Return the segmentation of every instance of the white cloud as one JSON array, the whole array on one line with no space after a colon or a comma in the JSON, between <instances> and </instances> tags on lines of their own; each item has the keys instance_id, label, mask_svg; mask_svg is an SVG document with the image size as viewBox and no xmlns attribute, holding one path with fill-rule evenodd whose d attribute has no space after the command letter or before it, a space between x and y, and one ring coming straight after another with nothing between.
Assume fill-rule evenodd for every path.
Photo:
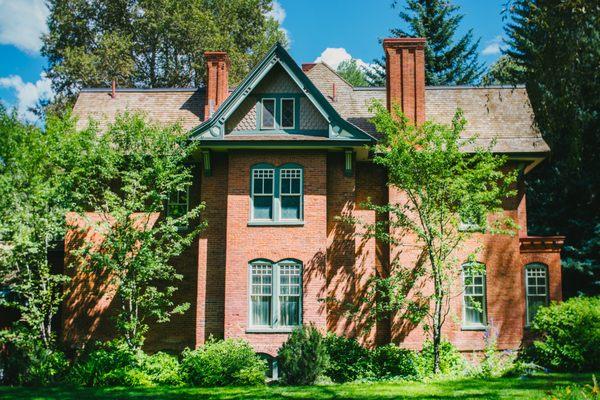
<instances>
[{"instance_id":1,"label":"white cloud","mask_svg":"<svg viewBox=\"0 0 600 400\"><path fill-rule=\"evenodd\" d=\"M39 100L51 100L54 95L51 87L51 83L50 79L46 77L45 73L42 73L39 80L35 82L24 82L20 76L16 75L12 75L0 78L0 88L11 89L15 91L15 95L17 100L15 105L18 115L23 119L32 122L38 118L29 108L35 107Z\"/></svg>"},{"instance_id":2,"label":"white cloud","mask_svg":"<svg viewBox=\"0 0 600 400\"><path fill-rule=\"evenodd\" d=\"M271 17L281 25L284 21L286 17L286 12L285 10L277 0L274 0L272 4L272 10L267 13L267 17Z\"/></svg>"},{"instance_id":3,"label":"white cloud","mask_svg":"<svg viewBox=\"0 0 600 400\"><path fill-rule=\"evenodd\" d=\"M41 35L47 32L46 18L50 14L44 0L0 0L0 44L13 45L22 50L30 54L37 54L40 50L42 44L41 39Z\"/></svg>"},{"instance_id":4,"label":"white cloud","mask_svg":"<svg viewBox=\"0 0 600 400\"><path fill-rule=\"evenodd\" d=\"M314 62L323 62L327 64L335 70L337 70L338 66L344 61L353 59L350 53L344 48L326 48L321 54L320 56L316 58ZM361 67L367 69L371 69L375 68L375 64L370 64L365 62L361 59L356 59L357 64Z\"/></svg>"},{"instance_id":5,"label":"white cloud","mask_svg":"<svg viewBox=\"0 0 600 400\"><path fill-rule=\"evenodd\" d=\"M505 47L506 46L501 35L499 35L488 41L485 48L483 49L482 54L485 55L493 55L500 54L501 52Z\"/></svg>"},{"instance_id":6,"label":"white cloud","mask_svg":"<svg viewBox=\"0 0 600 400\"><path fill-rule=\"evenodd\" d=\"M285 36L289 45L287 46L291 45L291 38L288 30L282 27L283 22L286 18L286 12L282 5L276 0L272 1L272 8L266 15L267 17L275 20L280 26L280 30Z\"/></svg>"}]
</instances>

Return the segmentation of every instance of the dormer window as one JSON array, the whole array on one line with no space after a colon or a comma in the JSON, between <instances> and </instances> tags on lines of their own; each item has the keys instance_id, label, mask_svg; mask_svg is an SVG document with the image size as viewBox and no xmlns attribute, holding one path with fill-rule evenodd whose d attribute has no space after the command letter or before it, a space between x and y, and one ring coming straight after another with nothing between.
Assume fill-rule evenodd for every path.
<instances>
[{"instance_id":1,"label":"dormer window","mask_svg":"<svg viewBox=\"0 0 600 400\"><path fill-rule=\"evenodd\" d=\"M281 128L286 129L295 129L295 99L291 98L281 98L281 119L280 124Z\"/></svg>"},{"instance_id":2,"label":"dormer window","mask_svg":"<svg viewBox=\"0 0 600 400\"><path fill-rule=\"evenodd\" d=\"M276 105L275 99L271 98L263 98L262 101L261 125L261 129L275 129L275 103Z\"/></svg>"}]
</instances>

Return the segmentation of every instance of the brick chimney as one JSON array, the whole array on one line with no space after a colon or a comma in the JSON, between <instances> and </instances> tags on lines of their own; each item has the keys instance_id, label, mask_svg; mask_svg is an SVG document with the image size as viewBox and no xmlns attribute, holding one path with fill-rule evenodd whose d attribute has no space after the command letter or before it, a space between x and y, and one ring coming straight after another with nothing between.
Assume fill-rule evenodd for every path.
<instances>
[{"instance_id":1,"label":"brick chimney","mask_svg":"<svg viewBox=\"0 0 600 400\"><path fill-rule=\"evenodd\" d=\"M425 121L425 63L424 54L425 38L392 38L383 40L383 45L386 57L386 68L387 106L390 111L392 104L399 104L403 112L410 120L418 125Z\"/></svg>"},{"instance_id":2,"label":"brick chimney","mask_svg":"<svg viewBox=\"0 0 600 400\"><path fill-rule=\"evenodd\" d=\"M229 95L228 80L228 72L230 65L230 61L226 52L221 52L211 51L209 52L205 52L204 55L207 65L206 94L205 99L204 120L210 118L217 109L228 96Z\"/></svg>"}]
</instances>

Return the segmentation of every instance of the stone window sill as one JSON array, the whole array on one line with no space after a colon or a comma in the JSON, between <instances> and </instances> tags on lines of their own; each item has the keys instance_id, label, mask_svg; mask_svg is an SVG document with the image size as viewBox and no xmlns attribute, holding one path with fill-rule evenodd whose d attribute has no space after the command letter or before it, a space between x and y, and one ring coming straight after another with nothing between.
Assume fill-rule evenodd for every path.
<instances>
[{"instance_id":1,"label":"stone window sill","mask_svg":"<svg viewBox=\"0 0 600 400\"><path fill-rule=\"evenodd\" d=\"M269 328L268 327L262 328L258 327L256 328L249 328L244 331L248 334L273 334L290 333L296 328L292 327Z\"/></svg>"},{"instance_id":2,"label":"stone window sill","mask_svg":"<svg viewBox=\"0 0 600 400\"><path fill-rule=\"evenodd\" d=\"M476 325L464 326L464 325L460 327L462 331L484 331L488 328L484 325Z\"/></svg>"},{"instance_id":3,"label":"stone window sill","mask_svg":"<svg viewBox=\"0 0 600 400\"><path fill-rule=\"evenodd\" d=\"M249 221L247 225L248 226L258 226L262 227L281 226L304 226L304 221Z\"/></svg>"}]
</instances>

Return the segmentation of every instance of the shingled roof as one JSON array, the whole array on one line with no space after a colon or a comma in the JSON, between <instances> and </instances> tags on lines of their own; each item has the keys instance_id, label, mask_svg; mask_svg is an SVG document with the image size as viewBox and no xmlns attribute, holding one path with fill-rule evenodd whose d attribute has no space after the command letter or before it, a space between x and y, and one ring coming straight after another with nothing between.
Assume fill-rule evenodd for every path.
<instances>
[{"instance_id":1,"label":"shingled roof","mask_svg":"<svg viewBox=\"0 0 600 400\"><path fill-rule=\"evenodd\" d=\"M425 94L426 119L442 123L450 123L457 108L461 108L467 121L465 136L477 135L477 145L487 145L495 140L494 151L504 153L545 153L550 150L534 123L532 110L524 86L508 87L499 86L481 87L461 86L427 87ZM90 118L98 121L101 127L114 120L116 114L124 111L143 112L152 120L162 123L180 123L185 130L191 130L202 122L204 99L204 88L174 89L119 89L115 98L111 97L110 89L83 89L77 99L74 109L74 114L79 117L78 128L84 128ZM353 87L341 78L338 74L325 64L317 63L305 73L309 78L342 117L372 135L376 135L373 125L368 121L372 115L367 108L374 99L385 103L386 95L385 88L369 88ZM335 99L332 97L335 83Z\"/></svg>"}]
</instances>

